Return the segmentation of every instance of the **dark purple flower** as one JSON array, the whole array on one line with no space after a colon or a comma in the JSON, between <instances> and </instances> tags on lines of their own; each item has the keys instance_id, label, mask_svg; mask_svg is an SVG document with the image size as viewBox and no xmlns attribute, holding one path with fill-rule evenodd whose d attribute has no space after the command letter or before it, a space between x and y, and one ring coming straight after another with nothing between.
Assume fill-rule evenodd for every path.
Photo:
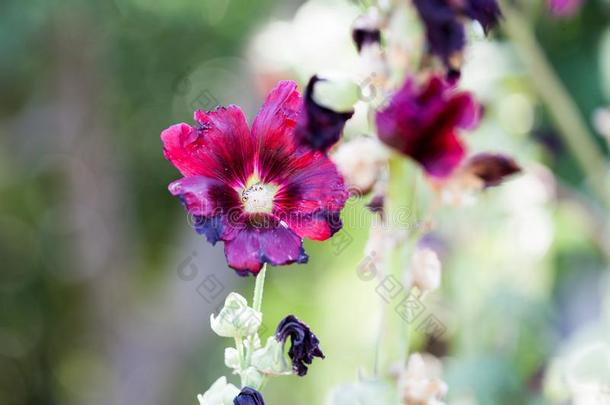
<instances>
[{"instance_id":1,"label":"dark purple flower","mask_svg":"<svg viewBox=\"0 0 610 405\"><path fill-rule=\"evenodd\" d=\"M458 134L458 129L472 129L479 123L480 108L470 93L457 91L452 84L437 76L433 76L424 85L418 85L412 77L408 79L400 90L395 93L387 107L376 114L376 121L379 138L388 145L417 161L429 175L441 178L448 176L461 162L465 154L465 148Z\"/></svg>"},{"instance_id":2,"label":"dark purple flower","mask_svg":"<svg viewBox=\"0 0 610 405\"><path fill-rule=\"evenodd\" d=\"M325 154L299 145L295 137L295 128L303 113L303 102L294 82L285 81L279 83L271 92L249 129L242 110L234 105L219 108L211 112L195 111L196 125L176 124L161 133L165 157L179 170L183 177L170 184L169 191L182 201L190 215L194 217L196 230L212 244L223 240L228 265L242 274L258 273L264 263L279 265L307 262L307 257L303 248L303 238L326 240L341 228L339 214L348 196L343 180L335 166Z\"/></svg>"},{"instance_id":3,"label":"dark purple flower","mask_svg":"<svg viewBox=\"0 0 610 405\"><path fill-rule=\"evenodd\" d=\"M337 112L316 103L313 97L316 83L324 80L314 75L310 80L305 90L304 111L295 131L295 136L300 145L319 151L325 152L339 140L345 125L346 121L352 117L354 111L342 112Z\"/></svg>"},{"instance_id":4,"label":"dark purple flower","mask_svg":"<svg viewBox=\"0 0 610 405\"><path fill-rule=\"evenodd\" d=\"M450 71L451 75L455 78L461 66L461 55L466 42L466 38L463 18L467 17L480 23L484 29L486 33L498 23L501 13L496 0L413 0L425 27L428 49L430 53L440 58L445 65Z\"/></svg>"},{"instance_id":5,"label":"dark purple flower","mask_svg":"<svg viewBox=\"0 0 610 405\"><path fill-rule=\"evenodd\" d=\"M291 345L288 354L292 361L294 371L300 376L306 376L308 369L307 365L311 364L314 357L325 358L324 354L319 347L319 339L313 334L308 326L293 315L289 315L280 322L276 330L276 339L280 342L285 343L289 336L291 340Z\"/></svg>"},{"instance_id":6,"label":"dark purple flower","mask_svg":"<svg viewBox=\"0 0 610 405\"><path fill-rule=\"evenodd\" d=\"M233 401L234 405L265 405L262 395L254 389L249 387L244 387L238 395Z\"/></svg>"},{"instance_id":7,"label":"dark purple flower","mask_svg":"<svg viewBox=\"0 0 610 405\"><path fill-rule=\"evenodd\" d=\"M480 153L473 156L466 161L463 170L467 173L478 177L483 183L483 187L486 188L500 185L507 177L521 172L520 166L516 163L514 159L506 155L491 153Z\"/></svg>"}]
</instances>

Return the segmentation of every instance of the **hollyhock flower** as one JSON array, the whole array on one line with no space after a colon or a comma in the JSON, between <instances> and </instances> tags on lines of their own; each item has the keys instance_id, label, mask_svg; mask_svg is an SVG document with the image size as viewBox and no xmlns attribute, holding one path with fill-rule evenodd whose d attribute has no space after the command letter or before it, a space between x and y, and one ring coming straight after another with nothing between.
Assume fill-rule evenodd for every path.
<instances>
[{"instance_id":1,"label":"hollyhock flower","mask_svg":"<svg viewBox=\"0 0 610 405\"><path fill-rule=\"evenodd\" d=\"M305 91L304 111L295 131L295 137L300 144L315 150L325 152L339 140L347 120L351 118L354 113L353 106L359 95L359 90L356 84L336 81L332 82L314 75L310 80ZM322 92L322 88L330 90L330 95L327 91L321 98L318 94ZM322 87L329 83L331 87Z\"/></svg>"},{"instance_id":2,"label":"hollyhock flower","mask_svg":"<svg viewBox=\"0 0 610 405\"><path fill-rule=\"evenodd\" d=\"M585 0L548 0L548 6L552 14L556 17L568 17L572 16L578 12L582 6Z\"/></svg>"},{"instance_id":3,"label":"hollyhock flower","mask_svg":"<svg viewBox=\"0 0 610 405\"><path fill-rule=\"evenodd\" d=\"M417 161L431 177L446 178L461 162L465 154L465 148L458 135L458 129L472 129L478 124L480 108L470 93L456 91L451 84L439 77L433 76L422 86L416 84L414 79L408 79L403 86L392 98L388 106L376 114L376 122L380 139L385 143Z\"/></svg>"},{"instance_id":4,"label":"hollyhock flower","mask_svg":"<svg viewBox=\"0 0 610 405\"><path fill-rule=\"evenodd\" d=\"M495 0L414 0L415 6L425 26L428 46L430 53L439 57L446 66L455 73L460 71L461 63L461 54L466 42L466 36L463 21L464 16L479 22L484 29L486 33L497 24L501 14L499 7Z\"/></svg>"},{"instance_id":5,"label":"hollyhock flower","mask_svg":"<svg viewBox=\"0 0 610 405\"><path fill-rule=\"evenodd\" d=\"M220 240L224 242L224 250L229 265L241 274L258 273L264 263L279 265L306 262L308 258L303 249L303 238L326 240L341 228L339 214L348 196L342 179L334 165L324 154L299 145L295 137L295 128L302 116L303 102L294 82L286 81L280 83L271 91L249 130L242 110L234 105L219 108L212 112L196 111L194 117L197 123L194 127L184 123L172 126L161 133L165 157L185 176L169 185L169 191L180 198L190 215L194 216L196 230L214 244Z\"/></svg>"},{"instance_id":6,"label":"hollyhock flower","mask_svg":"<svg viewBox=\"0 0 610 405\"><path fill-rule=\"evenodd\" d=\"M234 405L263 405L265 404L262 396L259 392L254 389L249 387L244 387L241 391L238 396L234 400Z\"/></svg>"},{"instance_id":7,"label":"hollyhock flower","mask_svg":"<svg viewBox=\"0 0 610 405\"><path fill-rule=\"evenodd\" d=\"M314 357L325 358L324 354L319 347L319 340L311 331L309 327L293 315L289 315L280 322L276 330L276 339L280 342L285 343L290 336L291 344L288 354L292 361L294 372L301 376L306 376L308 369L307 365L311 364Z\"/></svg>"}]
</instances>

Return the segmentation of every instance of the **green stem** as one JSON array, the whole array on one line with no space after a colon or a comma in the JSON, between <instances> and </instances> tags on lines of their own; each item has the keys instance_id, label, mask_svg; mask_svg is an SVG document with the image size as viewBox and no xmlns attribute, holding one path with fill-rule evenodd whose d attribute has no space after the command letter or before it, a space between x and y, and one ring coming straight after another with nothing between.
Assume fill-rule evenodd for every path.
<instances>
[{"instance_id":1,"label":"green stem","mask_svg":"<svg viewBox=\"0 0 610 405\"><path fill-rule=\"evenodd\" d=\"M385 209L386 225L390 232L400 234L410 228L410 222L415 221L415 195L416 191L415 182L415 171L411 163L402 156L397 154L391 157L389 164L389 182ZM384 308L386 313L385 318L383 338L380 339L382 347L378 349L381 366L385 369L389 368L390 363L396 361L405 362L407 354L409 335L406 323L395 311L388 311ZM402 243L397 246L388 247L385 258L386 276L392 276L394 281L403 284L406 265L411 243ZM382 304L395 306L398 302L391 302ZM402 292L400 297L405 297Z\"/></svg>"},{"instance_id":2,"label":"green stem","mask_svg":"<svg viewBox=\"0 0 610 405\"><path fill-rule=\"evenodd\" d=\"M253 307L256 311L261 312L262 303L264 288L267 264L265 263L260 271L256 277L254 293L253 302Z\"/></svg>"},{"instance_id":3,"label":"green stem","mask_svg":"<svg viewBox=\"0 0 610 405\"><path fill-rule=\"evenodd\" d=\"M505 16L504 28L529 72L532 79L531 83L547 107L562 137L574 155L585 174L593 190L606 206L610 208L610 188L608 182L610 173L603 154L598 147L588 129L585 121L577 106L551 66L526 19L515 6L511 5L509 1L501 0L502 9Z\"/></svg>"},{"instance_id":4,"label":"green stem","mask_svg":"<svg viewBox=\"0 0 610 405\"><path fill-rule=\"evenodd\" d=\"M265 263L260 271L256 277L253 298L253 309L261 313L263 295L267 264ZM249 336L249 344L246 349L246 353L245 360L246 367L250 366L252 355L255 349L254 344L254 335Z\"/></svg>"},{"instance_id":5,"label":"green stem","mask_svg":"<svg viewBox=\"0 0 610 405\"><path fill-rule=\"evenodd\" d=\"M233 339L235 339L235 345L239 355L240 371L241 386L242 388L245 386L244 382L244 378L242 377L241 372L246 369L245 362L244 352L243 341L242 337L238 336L237 336Z\"/></svg>"}]
</instances>

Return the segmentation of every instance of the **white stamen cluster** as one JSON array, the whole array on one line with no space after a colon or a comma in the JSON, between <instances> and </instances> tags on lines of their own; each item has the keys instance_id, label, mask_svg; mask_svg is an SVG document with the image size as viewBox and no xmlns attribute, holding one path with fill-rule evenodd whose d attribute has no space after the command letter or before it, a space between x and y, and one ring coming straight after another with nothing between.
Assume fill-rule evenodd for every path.
<instances>
[{"instance_id":1,"label":"white stamen cluster","mask_svg":"<svg viewBox=\"0 0 610 405\"><path fill-rule=\"evenodd\" d=\"M275 195L275 186L267 185L261 183L257 183L243 190L241 194L241 199L245 211L249 213L270 213L273 209L273 203Z\"/></svg>"}]
</instances>

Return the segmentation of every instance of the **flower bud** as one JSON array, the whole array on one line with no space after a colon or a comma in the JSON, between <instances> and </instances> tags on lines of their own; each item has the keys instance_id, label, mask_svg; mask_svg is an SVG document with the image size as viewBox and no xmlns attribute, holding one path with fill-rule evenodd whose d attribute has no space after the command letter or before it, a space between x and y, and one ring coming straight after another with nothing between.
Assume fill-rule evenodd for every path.
<instances>
[{"instance_id":1,"label":"flower bud","mask_svg":"<svg viewBox=\"0 0 610 405\"><path fill-rule=\"evenodd\" d=\"M446 383L440 379L441 369L441 365L440 361L431 355L425 354L415 353L410 356L407 365L399 377L398 386L401 397L404 404L412 405L421 404L443 404L442 399L446 395L448 388Z\"/></svg>"},{"instance_id":2,"label":"flower bud","mask_svg":"<svg viewBox=\"0 0 610 405\"><path fill-rule=\"evenodd\" d=\"M348 187L357 189L359 194L363 195L371 191L381 176L383 170L386 166L389 154L388 150L375 138L365 137L360 137L341 144L331 158L336 164Z\"/></svg>"},{"instance_id":3,"label":"flower bud","mask_svg":"<svg viewBox=\"0 0 610 405\"><path fill-rule=\"evenodd\" d=\"M429 248L417 248L413 254L411 266L412 266L412 277L413 285L419 288L423 292L433 291L440 287L441 281L441 273L442 265L435 251Z\"/></svg>"},{"instance_id":4,"label":"flower bud","mask_svg":"<svg viewBox=\"0 0 610 405\"><path fill-rule=\"evenodd\" d=\"M289 375L293 373L289 364L288 364L284 355L283 343L279 342L275 337L272 336L268 338L265 347L255 351L252 357L252 364L263 374L276 376L281 375Z\"/></svg>"},{"instance_id":5,"label":"flower bud","mask_svg":"<svg viewBox=\"0 0 610 405\"><path fill-rule=\"evenodd\" d=\"M263 382L264 376L254 367L248 367L247 369L243 370L240 374L242 378L242 383L246 386L256 388L260 388Z\"/></svg>"},{"instance_id":6,"label":"flower bud","mask_svg":"<svg viewBox=\"0 0 610 405\"><path fill-rule=\"evenodd\" d=\"M233 384L227 383L226 377L222 376L214 382L210 388L202 395L196 395L200 405L233 405L233 401L240 391Z\"/></svg>"},{"instance_id":7,"label":"flower bud","mask_svg":"<svg viewBox=\"0 0 610 405\"><path fill-rule=\"evenodd\" d=\"M225 348L224 357L225 364L228 368L235 369L239 369L240 365L240 361L239 354L237 349L232 347L227 347L229 348Z\"/></svg>"},{"instance_id":8,"label":"flower bud","mask_svg":"<svg viewBox=\"0 0 610 405\"><path fill-rule=\"evenodd\" d=\"M253 309L248 307L246 299L237 293L232 292L227 297L224 305L217 317L210 316L211 329L217 334L224 337L242 337L254 334L260 326L262 321L262 313Z\"/></svg>"}]
</instances>

